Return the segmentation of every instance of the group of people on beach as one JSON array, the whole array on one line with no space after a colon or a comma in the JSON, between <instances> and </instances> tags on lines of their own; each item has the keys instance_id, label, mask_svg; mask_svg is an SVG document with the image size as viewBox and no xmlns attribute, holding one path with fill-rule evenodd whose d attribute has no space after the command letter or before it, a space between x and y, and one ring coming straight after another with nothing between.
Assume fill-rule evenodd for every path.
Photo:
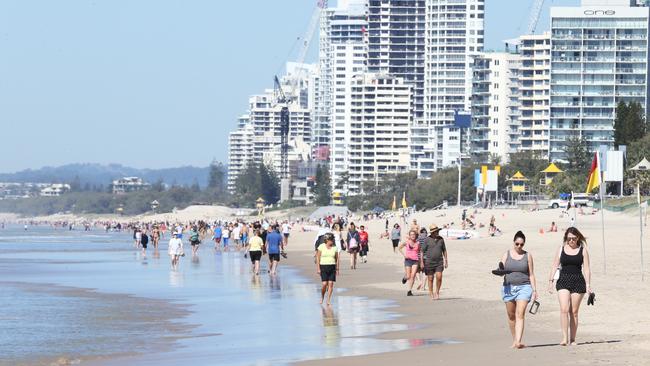
<instances>
[{"instance_id":1,"label":"group of people on beach","mask_svg":"<svg viewBox=\"0 0 650 366\"><path fill-rule=\"evenodd\" d=\"M141 224L133 225L133 231L134 247L142 249L142 254L146 255L147 245L151 237L155 250L157 250L159 241L164 235L165 231L169 228L171 232L171 237L168 244L168 253L173 271L178 269L180 258L185 256L183 237L185 232L192 251L192 257L195 258L198 254L200 244L211 235L215 251L229 251L232 247L233 251L244 252L244 257L250 257L251 263L251 271L258 276L260 272L260 261L263 254L269 254L269 274L276 274L278 265L281 257L287 257L286 250L289 240L291 226L288 221L271 223L265 220L248 223L241 220L229 222L219 220L211 224L201 221L179 224L160 223L154 224Z\"/></svg>"}]
</instances>

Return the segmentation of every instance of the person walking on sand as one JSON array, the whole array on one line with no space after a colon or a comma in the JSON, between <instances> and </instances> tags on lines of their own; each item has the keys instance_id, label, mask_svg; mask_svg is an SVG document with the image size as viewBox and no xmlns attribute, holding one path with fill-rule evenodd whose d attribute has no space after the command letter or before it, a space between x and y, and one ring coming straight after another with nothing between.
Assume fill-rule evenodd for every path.
<instances>
[{"instance_id":1,"label":"person walking on sand","mask_svg":"<svg viewBox=\"0 0 650 366\"><path fill-rule=\"evenodd\" d=\"M283 242L281 234L279 233L277 225L273 225L270 232L266 235L266 248L269 258L269 273L274 276L277 272L277 267L279 263L280 259L280 254L283 248Z\"/></svg>"},{"instance_id":2,"label":"person walking on sand","mask_svg":"<svg viewBox=\"0 0 650 366\"><path fill-rule=\"evenodd\" d=\"M219 250L220 249L223 233L223 232L222 228L220 224L216 224L213 231L213 240L215 244L214 245L215 250Z\"/></svg>"},{"instance_id":3,"label":"person walking on sand","mask_svg":"<svg viewBox=\"0 0 650 366\"><path fill-rule=\"evenodd\" d=\"M238 251L240 250L241 238L241 228L239 222L235 222L234 227L231 231L231 240L234 245L235 245L235 249Z\"/></svg>"},{"instance_id":4,"label":"person walking on sand","mask_svg":"<svg viewBox=\"0 0 650 366\"><path fill-rule=\"evenodd\" d=\"M154 250L157 250L159 242L161 237L161 233L159 228L158 225L154 225L151 235L152 242L154 246Z\"/></svg>"},{"instance_id":5,"label":"person walking on sand","mask_svg":"<svg viewBox=\"0 0 650 366\"><path fill-rule=\"evenodd\" d=\"M223 228L222 235L223 251L228 251L229 244L230 230L231 228L228 223L226 223Z\"/></svg>"},{"instance_id":6,"label":"person walking on sand","mask_svg":"<svg viewBox=\"0 0 650 366\"><path fill-rule=\"evenodd\" d=\"M356 229L355 223L350 223L348 231L346 240L348 253L350 254L350 265L351 269L356 269L357 256L360 250L360 238L359 233Z\"/></svg>"},{"instance_id":7,"label":"person walking on sand","mask_svg":"<svg viewBox=\"0 0 650 366\"><path fill-rule=\"evenodd\" d=\"M393 247L393 252L396 253L397 249L398 246L401 239L401 229L399 224L395 223L393 228L391 232L391 239Z\"/></svg>"},{"instance_id":8,"label":"person walking on sand","mask_svg":"<svg viewBox=\"0 0 650 366\"><path fill-rule=\"evenodd\" d=\"M134 232L134 246L135 248L139 248L141 245L142 233L140 229L138 228L136 228Z\"/></svg>"},{"instance_id":9,"label":"person walking on sand","mask_svg":"<svg viewBox=\"0 0 650 366\"><path fill-rule=\"evenodd\" d=\"M408 238L399 247L399 252L404 256L404 276L402 280L402 284L406 284L408 281L408 289L407 296L413 296L412 290L417 272L419 264L418 262L420 249L420 245L418 241L418 232L410 229Z\"/></svg>"},{"instance_id":10,"label":"person walking on sand","mask_svg":"<svg viewBox=\"0 0 650 366\"><path fill-rule=\"evenodd\" d=\"M369 235L367 231L365 231L365 227L361 224L359 233L360 243L360 256L363 263L367 263L367 254L369 250Z\"/></svg>"},{"instance_id":11,"label":"person walking on sand","mask_svg":"<svg viewBox=\"0 0 650 366\"><path fill-rule=\"evenodd\" d=\"M288 242L290 234L291 227L288 221L284 221L282 225L282 233L284 242L283 243L286 249L287 245L288 247Z\"/></svg>"},{"instance_id":12,"label":"person walking on sand","mask_svg":"<svg viewBox=\"0 0 650 366\"><path fill-rule=\"evenodd\" d=\"M264 243L259 235L260 235L259 231L257 228L253 233L253 237L249 240L246 246L246 249L250 258L253 272L256 276L259 275L260 263Z\"/></svg>"},{"instance_id":13,"label":"person walking on sand","mask_svg":"<svg viewBox=\"0 0 650 366\"><path fill-rule=\"evenodd\" d=\"M173 270L178 270L179 258L184 255L183 250L183 245L182 241L179 236L180 234L177 232L175 232L169 242L168 247L168 253L171 259L171 265Z\"/></svg>"},{"instance_id":14,"label":"person walking on sand","mask_svg":"<svg viewBox=\"0 0 650 366\"><path fill-rule=\"evenodd\" d=\"M412 222L411 226L409 230L410 231L414 230L419 233L420 229L420 225L418 224L416 219L413 219Z\"/></svg>"},{"instance_id":15,"label":"person walking on sand","mask_svg":"<svg viewBox=\"0 0 650 366\"><path fill-rule=\"evenodd\" d=\"M510 331L513 339L512 348L520 349L526 347L522 342L524 329L525 313L529 302L537 300L536 282L532 255L523 249L526 239L522 231L518 231L515 235L513 241L513 248L504 253L501 259L504 270L508 272L505 275L501 292L502 298L505 304Z\"/></svg>"},{"instance_id":16,"label":"person walking on sand","mask_svg":"<svg viewBox=\"0 0 650 366\"><path fill-rule=\"evenodd\" d=\"M192 251L192 257L196 256L201 242L200 240L199 233L196 226L192 226L189 233L189 241L191 245Z\"/></svg>"},{"instance_id":17,"label":"person walking on sand","mask_svg":"<svg viewBox=\"0 0 650 366\"><path fill-rule=\"evenodd\" d=\"M431 225L429 229L430 234L422 248L422 259L420 263L423 267L427 276L430 297L434 300L438 300L440 297L440 292L442 284L443 271L448 267L448 256L444 240L439 234L440 229L435 225ZM436 279L436 285L435 292L433 292L433 279L434 275Z\"/></svg>"},{"instance_id":18,"label":"person walking on sand","mask_svg":"<svg viewBox=\"0 0 650 366\"><path fill-rule=\"evenodd\" d=\"M591 277L589 253L586 247L586 240L583 234L575 227L569 227L565 232L562 245L555 255L549 279L549 293L552 293L552 286L556 270L561 266L556 286L560 308L562 339L559 345L576 345L576 337L578 326L578 316L581 303L586 292L593 293L591 286Z\"/></svg>"},{"instance_id":19,"label":"person walking on sand","mask_svg":"<svg viewBox=\"0 0 650 366\"><path fill-rule=\"evenodd\" d=\"M325 298L325 294L328 293L327 301L327 305L331 305L331 300L333 293L334 284L336 281L336 277L339 272L339 255L338 250L335 245L335 239L333 234L327 233L324 237L324 243L318 246L316 256L316 260L317 274L320 275L322 283L321 292L321 299L320 303L322 304Z\"/></svg>"},{"instance_id":20,"label":"person walking on sand","mask_svg":"<svg viewBox=\"0 0 650 366\"><path fill-rule=\"evenodd\" d=\"M146 256L146 252L149 240L146 230L145 230L141 232L141 237L142 255L145 256Z\"/></svg>"}]
</instances>

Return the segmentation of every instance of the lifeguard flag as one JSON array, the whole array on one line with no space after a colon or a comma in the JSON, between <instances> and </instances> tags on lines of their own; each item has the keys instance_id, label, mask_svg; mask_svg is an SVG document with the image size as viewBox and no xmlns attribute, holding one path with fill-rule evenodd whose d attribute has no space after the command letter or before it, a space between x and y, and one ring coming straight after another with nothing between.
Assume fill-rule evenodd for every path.
<instances>
[{"instance_id":1,"label":"lifeguard flag","mask_svg":"<svg viewBox=\"0 0 650 366\"><path fill-rule=\"evenodd\" d=\"M593 189L599 187L601 183L600 168L600 164L599 153L595 152L594 158L592 162L589 174L588 180L588 184L586 189L586 193L590 193Z\"/></svg>"},{"instance_id":2,"label":"lifeguard flag","mask_svg":"<svg viewBox=\"0 0 650 366\"><path fill-rule=\"evenodd\" d=\"M405 210L408 207L407 204L405 196L405 192L403 192L402 206Z\"/></svg>"}]
</instances>

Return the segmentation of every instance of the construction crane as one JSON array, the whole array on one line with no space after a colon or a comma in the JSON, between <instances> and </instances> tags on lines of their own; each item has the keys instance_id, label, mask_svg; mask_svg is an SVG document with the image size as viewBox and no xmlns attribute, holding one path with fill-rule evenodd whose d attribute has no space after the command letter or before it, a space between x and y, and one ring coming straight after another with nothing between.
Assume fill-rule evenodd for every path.
<instances>
[{"instance_id":1,"label":"construction crane","mask_svg":"<svg viewBox=\"0 0 650 366\"><path fill-rule=\"evenodd\" d=\"M535 33L536 28L539 21L545 0L534 0L531 10L527 31L527 36Z\"/></svg>"},{"instance_id":2,"label":"construction crane","mask_svg":"<svg viewBox=\"0 0 650 366\"><path fill-rule=\"evenodd\" d=\"M526 35L530 35L534 34L538 24L545 1L546 0L534 0L534 1L531 7L531 11L529 17L528 27L527 28ZM506 51L509 51L511 46L518 47L520 43L520 39L518 38L503 41L506 47Z\"/></svg>"},{"instance_id":3,"label":"construction crane","mask_svg":"<svg viewBox=\"0 0 650 366\"><path fill-rule=\"evenodd\" d=\"M288 141L290 129L290 122L291 118L289 109L289 105L297 99L296 92L305 68L298 67L296 73L290 81L288 94L285 94L280 81L277 75L274 76L274 93L277 105L281 105L280 118L281 156L281 169L280 173L281 183L281 202L290 199L290 181L288 161ZM318 25L320 18L322 9L326 9L328 4L327 0L319 0L313 12L306 33L300 38L301 42L296 63L303 64Z\"/></svg>"}]
</instances>

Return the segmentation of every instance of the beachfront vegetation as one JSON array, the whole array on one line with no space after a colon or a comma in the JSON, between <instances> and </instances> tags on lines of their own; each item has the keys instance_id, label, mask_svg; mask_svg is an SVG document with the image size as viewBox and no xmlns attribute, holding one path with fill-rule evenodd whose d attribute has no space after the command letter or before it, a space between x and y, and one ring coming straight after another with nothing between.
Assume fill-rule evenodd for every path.
<instances>
[{"instance_id":1,"label":"beachfront vegetation","mask_svg":"<svg viewBox=\"0 0 650 366\"><path fill-rule=\"evenodd\" d=\"M329 205L331 198L332 193L331 184L331 179L328 166L324 164L319 164L316 169L315 182L313 190L315 203L320 206L324 206Z\"/></svg>"},{"instance_id":2,"label":"beachfront vegetation","mask_svg":"<svg viewBox=\"0 0 650 366\"><path fill-rule=\"evenodd\" d=\"M617 106L614 128L614 137L616 146L624 145L628 145L644 137L648 131L648 127L642 106L637 102L626 103L621 101Z\"/></svg>"},{"instance_id":3,"label":"beachfront vegetation","mask_svg":"<svg viewBox=\"0 0 650 366\"><path fill-rule=\"evenodd\" d=\"M275 203L279 201L280 197L280 182L279 178L273 169L260 162L259 164L249 164L246 168L238 177L236 182L235 193L231 198L231 202L238 207L253 207L256 200L260 197L264 199L266 203Z\"/></svg>"}]
</instances>

